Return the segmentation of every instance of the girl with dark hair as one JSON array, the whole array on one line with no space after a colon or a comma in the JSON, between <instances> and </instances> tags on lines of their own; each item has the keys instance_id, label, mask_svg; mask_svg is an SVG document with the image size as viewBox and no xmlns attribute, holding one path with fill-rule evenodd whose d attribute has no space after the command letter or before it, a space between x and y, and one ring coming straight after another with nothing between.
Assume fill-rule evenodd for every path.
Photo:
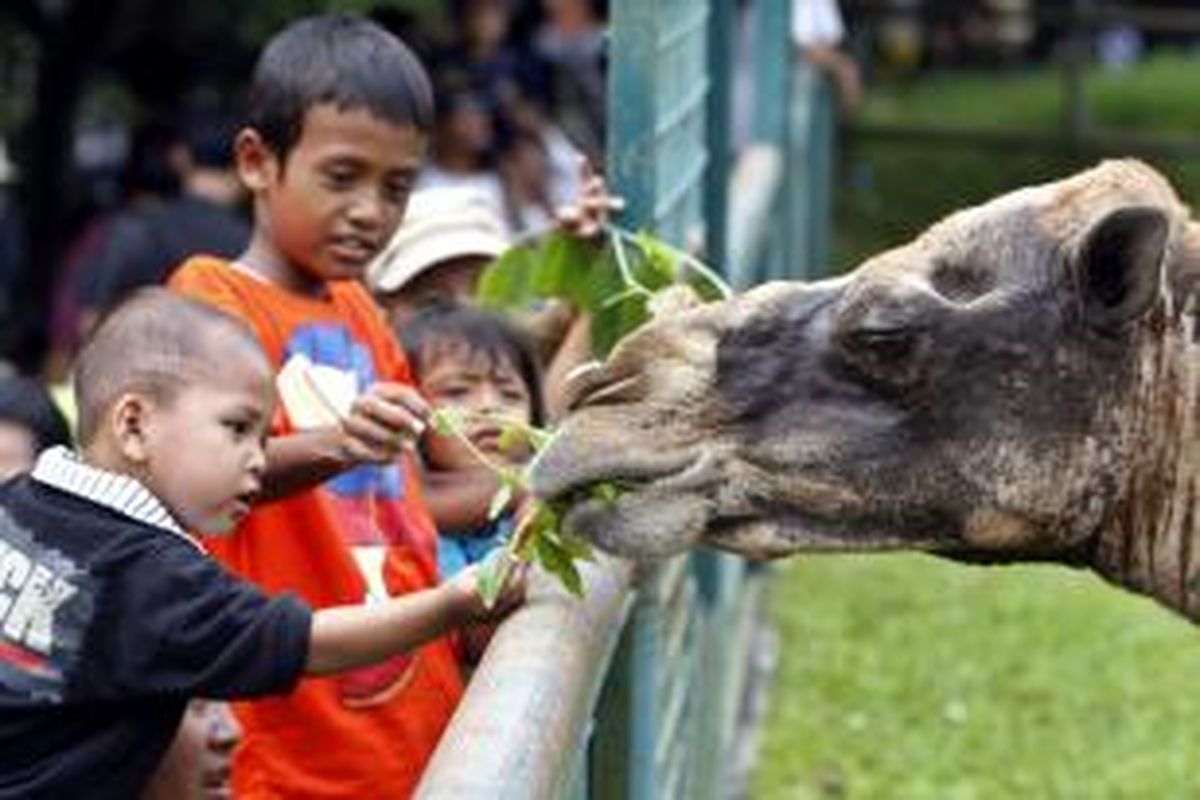
<instances>
[{"instance_id":1,"label":"girl with dark hair","mask_svg":"<svg viewBox=\"0 0 1200 800\"><path fill-rule=\"evenodd\" d=\"M437 485L438 491L428 492L428 501L439 528L438 563L443 579L481 560L506 539L513 529L516 508L524 498L514 496L500 516L489 520L490 498L500 488L499 479L479 457L479 453L495 464L518 467L532 455L527 446L508 446L502 434L507 426L541 425L544 417L538 366L530 345L503 317L468 305L438 302L418 312L402 329L403 342L419 388L431 405L459 414L471 449L459 439L429 431L420 443L428 483ZM455 486L462 487L462 502L456 502ZM482 482L488 484L486 492L477 491Z\"/></svg>"}]
</instances>

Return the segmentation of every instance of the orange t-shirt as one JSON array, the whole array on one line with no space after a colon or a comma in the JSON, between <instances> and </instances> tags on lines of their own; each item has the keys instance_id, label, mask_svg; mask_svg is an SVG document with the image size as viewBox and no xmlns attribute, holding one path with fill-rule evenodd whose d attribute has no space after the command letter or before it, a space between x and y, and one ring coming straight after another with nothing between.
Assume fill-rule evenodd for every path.
<instances>
[{"instance_id":1,"label":"orange t-shirt","mask_svg":"<svg viewBox=\"0 0 1200 800\"><path fill-rule=\"evenodd\" d=\"M450 641L445 638L376 666L333 677L304 679L289 696L237 704L245 735L235 762L234 785L239 799L405 797L411 794L462 693L461 675ZM271 592L294 591L316 608L367 602L385 592L394 595L432 587L436 582L436 529L420 496L412 460L402 464L358 467L311 489L257 507L229 537L207 539L208 550L232 570ZM188 260L170 279L172 289L225 309L252 325L277 370L292 354L303 353L314 363L353 372L360 390L380 380L413 383L406 360L373 301L359 283L331 282L327 298L304 297L265 282L210 256ZM273 437L293 432L282 408L272 425Z\"/></svg>"}]
</instances>

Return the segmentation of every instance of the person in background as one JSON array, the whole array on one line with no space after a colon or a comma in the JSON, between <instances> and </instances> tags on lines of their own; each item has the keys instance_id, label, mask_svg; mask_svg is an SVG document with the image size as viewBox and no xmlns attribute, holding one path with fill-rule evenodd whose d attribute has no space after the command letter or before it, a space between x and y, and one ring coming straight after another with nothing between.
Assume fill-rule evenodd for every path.
<instances>
[{"instance_id":1,"label":"person in background","mask_svg":"<svg viewBox=\"0 0 1200 800\"><path fill-rule=\"evenodd\" d=\"M35 380L15 375L0 378L0 481L31 470L39 453L54 446L70 446L71 434L67 421L47 390Z\"/></svg>"},{"instance_id":2,"label":"person in background","mask_svg":"<svg viewBox=\"0 0 1200 800\"><path fill-rule=\"evenodd\" d=\"M446 503L444 508L433 505L434 493L429 494L432 512L439 523L438 563L443 578L447 578L480 561L509 537L515 524L516 510L524 498L514 496L495 519L489 519L491 497L502 487L497 474L479 457L479 452L493 465L519 468L533 454L525 440L505 449L500 438L507 425L542 427L545 422L538 365L534 354L525 337L502 316L471 306L441 300L420 310L403 329L403 344L419 390L432 405L460 414L464 432L478 452L474 452L456 437L441 435L431 429L421 439L420 446L426 483L445 486L487 484L488 503Z\"/></svg>"},{"instance_id":3,"label":"person in background","mask_svg":"<svg viewBox=\"0 0 1200 800\"><path fill-rule=\"evenodd\" d=\"M242 739L242 730L227 702L193 699L189 703L174 739L141 796L141 800L229 800L232 796L231 775L234 750Z\"/></svg>"},{"instance_id":4,"label":"person in background","mask_svg":"<svg viewBox=\"0 0 1200 800\"><path fill-rule=\"evenodd\" d=\"M485 93L461 76L444 78L440 81L435 106L436 120L433 133L431 161L420 174L416 189L448 187L471 188L486 199L493 212L503 220L505 205L504 191L495 163L497 144L496 114Z\"/></svg>"},{"instance_id":5,"label":"person in background","mask_svg":"<svg viewBox=\"0 0 1200 800\"><path fill-rule=\"evenodd\" d=\"M428 430L420 442L426 496L438 527L438 567L444 581L483 560L511 537L529 498L514 492L502 508L496 508L494 499L502 488L496 469L520 469L533 454L527 438L504 442L506 428L543 425L545 420L537 359L526 337L502 316L470 305L442 300L433 302L418 312L403 329L403 344L419 388L430 404L458 415L471 448L458 438ZM485 624L465 627L459 636L460 656L468 669L478 663L496 626Z\"/></svg>"},{"instance_id":6,"label":"person in background","mask_svg":"<svg viewBox=\"0 0 1200 800\"><path fill-rule=\"evenodd\" d=\"M431 301L448 300L463 303L473 301L483 271L510 246L511 238L486 196L466 187L443 187L414 192L403 222L379 256L367 268L367 285L386 313L394 331L402 337L405 325L417 310ZM587 317L560 301L517 315L515 322L532 341L545 374L546 405L552 418L562 409L565 375L575 366L590 358L590 337ZM584 168L580 206L559 207L554 220L559 228L570 231L570 221L579 208L616 201L605 193L603 181ZM585 216L596 214L594 207Z\"/></svg>"},{"instance_id":7,"label":"person in background","mask_svg":"<svg viewBox=\"0 0 1200 800\"><path fill-rule=\"evenodd\" d=\"M548 104L552 118L577 148L594 163L603 159L606 125L607 93L606 75L607 61L606 45L607 33L600 5L596 0L542 0L543 19L532 36L532 52L545 66L549 77Z\"/></svg>"},{"instance_id":8,"label":"person in background","mask_svg":"<svg viewBox=\"0 0 1200 800\"><path fill-rule=\"evenodd\" d=\"M437 76L457 75L465 82L476 87L487 103L501 117L507 115L508 108L525 86L538 81L535 62L514 45L510 33L513 21L513 0L450 0L445 5L448 22L452 30L452 41L435 59L433 71Z\"/></svg>"},{"instance_id":9,"label":"person in background","mask_svg":"<svg viewBox=\"0 0 1200 800\"><path fill-rule=\"evenodd\" d=\"M855 112L861 103L863 92L861 75L857 62L841 48L845 34L845 28L837 0L792 0L792 40L799 55L815 68L828 74L836 87L842 109L849 114Z\"/></svg>"},{"instance_id":10,"label":"person in background","mask_svg":"<svg viewBox=\"0 0 1200 800\"><path fill-rule=\"evenodd\" d=\"M394 331L400 334L408 320L423 306L434 300L472 301L479 279L485 268L508 248L511 240L507 229L488 195L474 187L443 186L414 191L406 210L405 218L387 245L368 267L366 274L367 285L386 313Z\"/></svg>"},{"instance_id":11,"label":"person in background","mask_svg":"<svg viewBox=\"0 0 1200 800\"><path fill-rule=\"evenodd\" d=\"M163 155L176 191L164 191L137 197L108 224L88 261L78 267L80 286L78 301L83 332L105 311L135 289L165 282L172 269L188 257L200 253L233 258L249 243L250 228L237 209L245 195L232 168L231 139L236 129L230 119L214 116L197 116L182 123Z\"/></svg>"}]
</instances>

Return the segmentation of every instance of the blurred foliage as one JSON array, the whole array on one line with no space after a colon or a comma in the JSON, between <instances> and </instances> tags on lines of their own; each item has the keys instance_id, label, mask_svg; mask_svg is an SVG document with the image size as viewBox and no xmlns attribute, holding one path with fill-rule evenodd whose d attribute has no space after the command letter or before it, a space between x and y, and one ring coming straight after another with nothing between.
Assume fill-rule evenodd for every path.
<instances>
[{"instance_id":1,"label":"blurred foliage","mask_svg":"<svg viewBox=\"0 0 1200 800\"><path fill-rule=\"evenodd\" d=\"M843 157L843 184L838 190L834 266L848 268L870 254L906 241L946 214L1026 184L1054 180L1094 163L1102 156L977 148L965 140L963 144L851 140ZM912 84L872 87L861 122L978 126L992 129L1055 131L1061 123L1061 72L1048 67L1016 72L935 75ZM1090 71L1085 83L1090 119L1096 130L1200 136L1200 104L1195 101L1195 74L1200 58L1168 53L1135 65L1122 72ZM1170 178L1185 201L1196 197L1200 187L1200 158L1154 158L1151 163Z\"/></svg>"}]
</instances>

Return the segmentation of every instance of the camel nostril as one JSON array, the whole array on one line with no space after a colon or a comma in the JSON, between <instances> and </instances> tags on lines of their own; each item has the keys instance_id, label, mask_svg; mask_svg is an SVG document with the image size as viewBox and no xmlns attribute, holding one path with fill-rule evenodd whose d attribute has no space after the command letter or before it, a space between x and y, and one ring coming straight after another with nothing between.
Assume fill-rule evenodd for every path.
<instances>
[{"instance_id":1,"label":"camel nostril","mask_svg":"<svg viewBox=\"0 0 1200 800\"><path fill-rule=\"evenodd\" d=\"M574 368L565 377L564 395L565 407L569 410L576 408L587 395L597 386L604 382L604 367L600 361L589 361Z\"/></svg>"},{"instance_id":2,"label":"camel nostril","mask_svg":"<svg viewBox=\"0 0 1200 800\"><path fill-rule=\"evenodd\" d=\"M639 372L614 373L611 365L603 366L595 361L578 368L569 375L564 392L567 411L574 411L583 407L614 403L636 399L640 387L644 386L644 376Z\"/></svg>"},{"instance_id":3,"label":"camel nostril","mask_svg":"<svg viewBox=\"0 0 1200 800\"><path fill-rule=\"evenodd\" d=\"M641 398L644 394L640 390L645 384L645 377L640 374L635 374L605 383L595 388L588 394L580 399L580 405L594 406L634 401Z\"/></svg>"}]
</instances>

